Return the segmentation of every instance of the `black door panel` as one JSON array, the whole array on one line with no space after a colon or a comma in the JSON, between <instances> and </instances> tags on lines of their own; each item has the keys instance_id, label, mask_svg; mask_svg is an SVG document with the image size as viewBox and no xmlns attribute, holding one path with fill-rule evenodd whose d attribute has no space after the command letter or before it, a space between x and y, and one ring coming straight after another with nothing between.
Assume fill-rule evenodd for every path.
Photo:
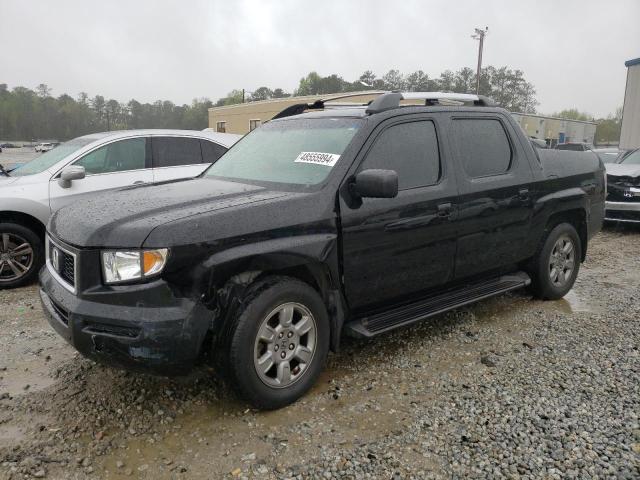
<instances>
[{"instance_id":1,"label":"black door panel","mask_svg":"<svg viewBox=\"0 0 640 480\"><path fill-rule=\"evenodd\" d=\"M437 186L430 192L420 189L400 192L397 199L366 199L361 207L344 215L342 227L343 237L344 279L347 297L352 308L373 307L377 304L396 301L421 291L444 284L452 279L456 242L456 226L449 216L443 218L438 207L449 187ZM451 197L449 202L455 202L455 197Z\"/></svg>"},{"instance_id":2,"label":"black door panel","mask_svg":"<svg viewBox=\"0 0 640 480\"><path fill-rule=\"evenodd\" d=\"M400 190L396 198L388 199L363 198L361 204L346 202L341 198L340 209L341 213L343 268L345 292L351 308L355 311L366 310L398 302L444 284L453 278L457 236L455 219L456 215L457 191L451 169L447 166L438 143L435 125L431 119L419 118L380 127L359 169L378 168L394 170L398 173Z\"/></svg>"},{"instance_id":3,"label":"black door panel","mask_svg":"<svg viewBox=\"0 0 640 480\"><path fill-rule=\"evenodd\" d=\"M469 114L462 118L452 118L449 138L454 154L460 196L458 200L458 216L459 236L454 278L461 279L492 270L498 270L522 260L527 255L532 215L532 203L529 193L533 177L530 165L520 145L512 140L512 131L509 122L496 116L491 117Z\"/></svg>"}]
</instances>

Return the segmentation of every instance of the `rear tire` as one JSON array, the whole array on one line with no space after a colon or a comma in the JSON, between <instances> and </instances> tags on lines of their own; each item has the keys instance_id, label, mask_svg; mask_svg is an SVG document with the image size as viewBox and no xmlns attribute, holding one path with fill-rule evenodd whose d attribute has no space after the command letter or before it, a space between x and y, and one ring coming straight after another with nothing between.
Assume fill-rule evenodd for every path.
<instances>
[{"instance_id":1,"label":"rear tire","mask_svg":"<svg viewBox=\"0 0 640 480\"><path fill-rule=\"evenodd\" d=\"M532 291L537 298L548 300L556 300L562 298L570 291L574 284L578 274L582 257L582 245L576 229L570 223L561 223L554 227L548 234L537 254L532 261L530 271L532 275Z\"/></svg>"},{"instance_id":2,"label":"rear tire","mask_svg":"<svg viewBox=\"0 0 640 480\"><path fill-rule=\"evenodd\" d=\"M329 349L330 329L329 320L325 305L317 292L306 283L289 277L269 277L252 285L234 316L232 326L226 341L223 363L223 370L231 387L245 400L255 407L261 409L275 409L283 407L295 401L305 394L315 383L325 364Z\"/></svg>"},{"instance_id":3,"label":"rear tire","mask_svg":"<svg viewBox=\"0 0 640 480\"><path fill-rule=\"evenodd\" d=\"M45 255L43 243L39 236L32 230L24 226L13 223L0 223L0 289L16 288L34 282L40 269L44 263Z\"/></svg>"}]
</instances>

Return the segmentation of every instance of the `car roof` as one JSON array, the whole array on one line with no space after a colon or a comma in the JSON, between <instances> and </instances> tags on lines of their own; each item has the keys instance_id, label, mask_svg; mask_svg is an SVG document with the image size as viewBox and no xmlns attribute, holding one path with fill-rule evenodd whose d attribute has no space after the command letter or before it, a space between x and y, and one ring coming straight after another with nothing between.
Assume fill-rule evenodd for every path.
<instances>
[{"instance_id":1,"label":"car roof","mask_svg":"<svg viewBox=\"0 0 640 480\"><path fill-rule=\"evenodd\" d=\"M86 135L79 138L95 141L109 139L128 138L134 136L184 136L208 139L227 147L231 146L243 136L239 135L222 133L205 131L174 129L138 129L136 130L121 130L105 132L99 132Z\"/></svg>"}]
</instances>

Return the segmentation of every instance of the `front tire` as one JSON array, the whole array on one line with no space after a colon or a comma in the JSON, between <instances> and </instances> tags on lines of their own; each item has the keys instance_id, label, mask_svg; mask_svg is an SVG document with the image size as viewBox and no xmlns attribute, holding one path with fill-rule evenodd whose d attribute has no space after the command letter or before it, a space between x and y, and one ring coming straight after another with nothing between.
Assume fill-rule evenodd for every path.
<instances>
[{"instance_id":1,"label":"front tire","mask_svg":"<svg viewBox=\"0 0 640 480\"><path fill-rule=\"evenodd\" d=\"M41 239L34 231L22 225L11 223L0 223L0 289L15 288L32 283L35 279L44 262L44 247Z\"/></svg>"},{"instance_id":2,"label":"front tire","mask_svg":"<svg viewBox=\"0 0 640 480\"><path fill-rule=\"evenodd\" d=\"M277 409L296 401L312 387L323 369L329 350L330 327L326 308L319 294L304 282L288 277L270 277L251 286L239 309L232 320L233 324L228 339L228 349L225 356L224 369L232 388L245 400L255 407L261 409Z\"/></svg>"},{"instance_id":3,"label":"front tire","mask_svg":"<svg viewBox=\"0 0 640 480\"><path fill-rule=\"evenodd\" d=\"M582 254L582 245L576 229L570 223L561 223L553 228L548 234L541 248L532 263L532 275L533 279L532 288L534 295L539 298L547 300L556 300L565 296L573 287L579 271Z\"/></svg>"}]
</instances>

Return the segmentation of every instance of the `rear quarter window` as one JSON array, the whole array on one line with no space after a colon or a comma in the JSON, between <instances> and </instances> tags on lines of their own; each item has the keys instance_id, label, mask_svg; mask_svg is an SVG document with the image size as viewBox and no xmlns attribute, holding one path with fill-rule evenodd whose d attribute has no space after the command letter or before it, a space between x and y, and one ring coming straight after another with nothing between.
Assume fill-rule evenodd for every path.
<instances>
[{"instance_id":1,"label":"rear quarter window","mask_svg":"<svg viewBox=\"0 0 640 480\"><path fill-rule=\"evenodd\" d=\"M475 119L457 119L453 121L452 137L454 148L465 173L472 178L478 178L503 174L509 171L511 167L513 154L509 140L502 124L499 120L495 119L473 118Z\"/></svg>"},{"instance_id":2,"label":"rear quarter window","mask_svg":"<svg viewBox=\"0 0 640 480\"><path fill-rule=\"evenodd\" d=\"M158 168L185 165L191 165L203 163L200 144L200 140L196 138L182 137L152 137L153 162L154 168Z\"/></svg>"},{"instance_id":3,"label":"rear quarter window","mask_svg":"<svg viewBox=\"0 0 640 480\"><path fill-rule=\"evenodd\" d=\"M228 148L210 141L206 140L201 140L201 145L203 160L204 163L213 163L219 159L228 149Z\"/></svg>"}]
</instances>

